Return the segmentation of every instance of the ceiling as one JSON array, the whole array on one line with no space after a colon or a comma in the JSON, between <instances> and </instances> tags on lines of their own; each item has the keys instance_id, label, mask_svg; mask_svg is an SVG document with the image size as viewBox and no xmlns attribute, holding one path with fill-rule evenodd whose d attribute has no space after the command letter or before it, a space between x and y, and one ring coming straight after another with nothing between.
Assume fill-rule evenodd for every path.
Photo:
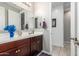
<instances>
[{"instance_id":1,"label":"ceiling","mask_svg":"<svg viewBox=\"0 0 79 59\"><path fill-rule=\"evenodd\" d=\"M66 11L70 10L70 2L52 2L52 7L56 7L60 5L63 5L64 7L64 11Z\"/></svg>"}]
</instances>

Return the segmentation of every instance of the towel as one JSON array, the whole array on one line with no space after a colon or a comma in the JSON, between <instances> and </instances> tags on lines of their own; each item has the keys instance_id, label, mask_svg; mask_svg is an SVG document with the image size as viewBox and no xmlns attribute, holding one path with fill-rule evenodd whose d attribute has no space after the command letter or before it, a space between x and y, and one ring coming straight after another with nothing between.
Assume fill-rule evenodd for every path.
<instances>
[{"instance_id":1,"label":"towel","mask_svg":"<svg viewBox=\"0 0 79 59\"><path fill-rule=\"evenodd\" d=\"M43 21L43 26L41 26L45 29L47 29L47 25L45 21Z\"/></svg>"}]
</instances>

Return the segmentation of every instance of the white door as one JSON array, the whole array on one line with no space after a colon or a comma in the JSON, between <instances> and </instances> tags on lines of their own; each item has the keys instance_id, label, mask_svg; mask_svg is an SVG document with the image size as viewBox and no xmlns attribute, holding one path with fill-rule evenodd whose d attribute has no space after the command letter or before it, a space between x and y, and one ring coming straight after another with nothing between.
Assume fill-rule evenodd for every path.
<instances>
[{"instance_id":1,"label":"white door","mask_svg":"<svg viewBox=\"0 0 79 59\"><path fill-rule=\"evenodd\" d=\"M76 3L72 2L74 3L71 3L71 11L72 9L71 14L71 38L73 38L74 40L71 40L71 55L75 56L75 55L79 56L79 45L75 44L75 40L76 37L77 39L77 43L79 40L79 3L78 2Z\"/></svg>"},{"instance_id":2,"label":"white door","mask_svg":"<svg viewBox=\"0 0 79 59\"><path fill-rule=\"evenodd\" d=\"M77 39L79 42L79 2L77 2ZM77 50L76 48L77 52L76 50L77 56L79 56L79 45L77 45Z\"/></svg>"}]
</instances>

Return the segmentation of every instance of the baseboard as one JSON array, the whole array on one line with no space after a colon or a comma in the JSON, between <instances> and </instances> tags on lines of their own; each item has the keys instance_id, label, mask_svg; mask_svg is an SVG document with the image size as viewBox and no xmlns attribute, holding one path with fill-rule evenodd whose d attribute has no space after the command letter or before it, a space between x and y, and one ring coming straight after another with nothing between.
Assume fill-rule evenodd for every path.
<instances>
[{"instance_id":1,"label":"baseboard","mask_svg":"<svg viewBox=\"0 0 79 59\"><path fill-rule=\"evenodd\" d=\"M56 44L52 45L53 46L62 47L64 47L64 43L62 46L60 45L54 45Z\"/></svg>"}]
</instances>

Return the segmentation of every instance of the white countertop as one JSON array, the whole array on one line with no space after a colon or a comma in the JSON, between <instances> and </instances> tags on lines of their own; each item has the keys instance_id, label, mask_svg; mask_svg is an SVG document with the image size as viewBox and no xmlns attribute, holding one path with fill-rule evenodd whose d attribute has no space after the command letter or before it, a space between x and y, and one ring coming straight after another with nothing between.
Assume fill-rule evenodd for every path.
<instances>
[{"instance_id":1,"label":"white countertop","mask_svg":"<svg viewBox=\"0 0 79 59\"><path fill-rule=\"evenodd\" d=\"M19 35L15 33L14 37L12 38L10 38L9 33L4 33L0 34L0 44L9 42L19 40L26 38L35 37L33 36L43 35L43 32L36 32L33 34L28 34L27 32L23 32L21 36L19 36Z\"/></svg>"}]
</instances>

